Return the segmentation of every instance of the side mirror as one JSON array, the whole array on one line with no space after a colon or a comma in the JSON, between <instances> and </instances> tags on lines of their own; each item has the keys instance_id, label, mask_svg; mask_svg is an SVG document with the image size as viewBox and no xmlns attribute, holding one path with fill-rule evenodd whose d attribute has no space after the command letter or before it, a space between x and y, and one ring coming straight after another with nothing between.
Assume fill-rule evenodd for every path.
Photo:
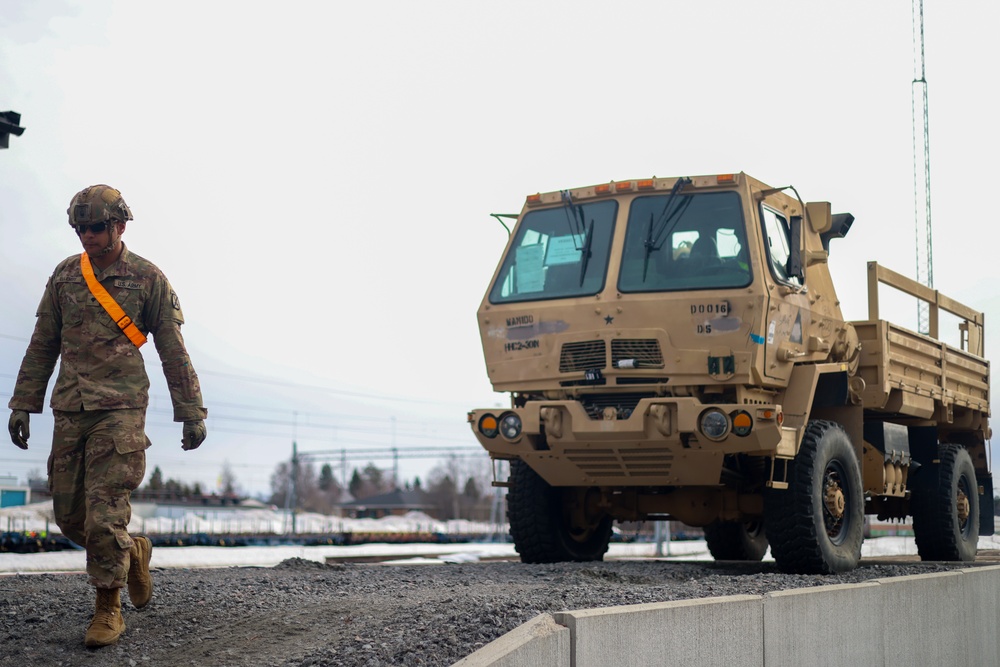
<instances>
[{"instance_id":1,"label":"side mirror","mask_svg":"<svg viewBox=\"0 0 1000 667\"><path fill-rule=\"evenodd\" d=\"M828 202L809 202L805 205L807 219L813 232L817 234L822 234L830 230L831 226L831 204Z\"/></svg>"}]
</instances>

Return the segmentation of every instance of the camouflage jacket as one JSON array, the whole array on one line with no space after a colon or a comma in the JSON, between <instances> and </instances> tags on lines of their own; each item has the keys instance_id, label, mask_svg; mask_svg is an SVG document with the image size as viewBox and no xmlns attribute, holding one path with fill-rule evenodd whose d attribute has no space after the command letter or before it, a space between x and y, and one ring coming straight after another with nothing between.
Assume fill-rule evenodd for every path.
<instances>
[{"instance_id":1,"label":"camouflage jacket","mask_svg":"<svg viewBox=\"0 0 1000 667\"><path fill-rule=\"evenodd\" d=\"M149 383L142 355L92 295L82 275L79 255L74 255L61 262L50 277L36 314L36 325L20 368L9 408L41 413L47 385L57 360L61 355L61 362L50 405L55 410L69 411L147 408ZM95 271L97 278L144 334L151 334L163 368L172 401L175 421L199 420L206 417L197 375L191 364L180 332L183 316L178 299L165 276L154 264L124 248L116 263L102 272Z\"/></svg>"}]
</instances>

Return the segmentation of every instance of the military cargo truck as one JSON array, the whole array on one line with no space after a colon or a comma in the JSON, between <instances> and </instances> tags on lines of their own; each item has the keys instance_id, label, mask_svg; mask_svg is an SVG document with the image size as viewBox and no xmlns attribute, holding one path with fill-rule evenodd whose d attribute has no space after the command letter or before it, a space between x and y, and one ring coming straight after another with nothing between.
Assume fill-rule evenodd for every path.
<instances>
[{"instance_id":1,"label":"military cargo truck","mask_svg":"<svg viewBox=\"0 0 1000 667\"><path fill-rule=\"evenodd\" d=\"M866 514L889 520L911 516L920 556L926 560L973 560L979 535L993 534L992 481L988 460L989 364L984 357L983 314L875 263L868 264L869 319L845 322L828 265L832 241L846 236L855 219L848 213L832 214L829 202L803 203L793 187L775 188L742 174L627 180L528 196L478 313L487 371L495 391L510 393L509 408L471 410L468 422L494 461L494 485L506 486L510 531L522 562L600 561L608 548L613 522L673 519L702 528L715 559L760 560L769 546L780 570L827 574L852 570L859 561ZM878 318L880 283L927 303L928 334L917 333ZM958 348L938 339L939 312L959 322ZM509 461L509 476L498 475L496 461Z\"/></svg>"}]
</instances>

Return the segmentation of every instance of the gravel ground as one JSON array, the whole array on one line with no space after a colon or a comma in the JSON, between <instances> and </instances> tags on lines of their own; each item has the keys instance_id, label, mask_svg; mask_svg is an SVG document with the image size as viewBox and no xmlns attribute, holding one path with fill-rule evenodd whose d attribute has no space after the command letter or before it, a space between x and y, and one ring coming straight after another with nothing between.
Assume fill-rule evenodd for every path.
<instances>
[{"instance_id":1,"label":"gravel ground","mask_svg":"<svg viewBox=\"0 0 1000 667\"><path fill-rule=\"evenodd\" d=\"M132 608L123 590L123 611L128 629L117 645L95 650L84 648L82 639L93 610L93 593L82 574L17 575L0 577L0 665L64 666L97 665L203 665L207 667L449 665L542 612L774 591L946 570L948 565L892 562L865 563L852 573L834 576L785 575L777 571L773 563L737 564L705 562L623 561L577 564L527 565L516 562L398 566L367 564L327 565L294 558L271 568L185 569L153 570L154 599L143 611Z\"/></svg>"}]
</instances>

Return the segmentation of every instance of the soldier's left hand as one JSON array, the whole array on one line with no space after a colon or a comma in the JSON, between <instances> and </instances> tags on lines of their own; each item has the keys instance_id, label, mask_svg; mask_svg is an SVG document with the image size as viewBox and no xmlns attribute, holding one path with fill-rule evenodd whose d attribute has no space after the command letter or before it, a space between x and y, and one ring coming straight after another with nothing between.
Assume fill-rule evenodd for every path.
<instances>
[{"instance_id":1,"label":"soldier's left hand","mask_svg":"<svg viewBox=\"0 0 1000 667\"><path fill-rule=\"evenodd\" d=\"M29 423L29 415L26 411L20 410L13 410L9 418L8 429L13 443L20 448L25 450L29 447L27 441L30 436Z\"/></svg>"},{"instance_id":2,"label":"soldier's left hand","mask_svg":"<svg viewBox=\"0 0 1000 667\"><path fill-rule=\"evenodd\" d=\"M206 438L207 432L205 425L204 420L196 420L194 421L187 421L184 423L182 439L182 449L186 451L198 448Z\"/></svg>"}]
</instances>

